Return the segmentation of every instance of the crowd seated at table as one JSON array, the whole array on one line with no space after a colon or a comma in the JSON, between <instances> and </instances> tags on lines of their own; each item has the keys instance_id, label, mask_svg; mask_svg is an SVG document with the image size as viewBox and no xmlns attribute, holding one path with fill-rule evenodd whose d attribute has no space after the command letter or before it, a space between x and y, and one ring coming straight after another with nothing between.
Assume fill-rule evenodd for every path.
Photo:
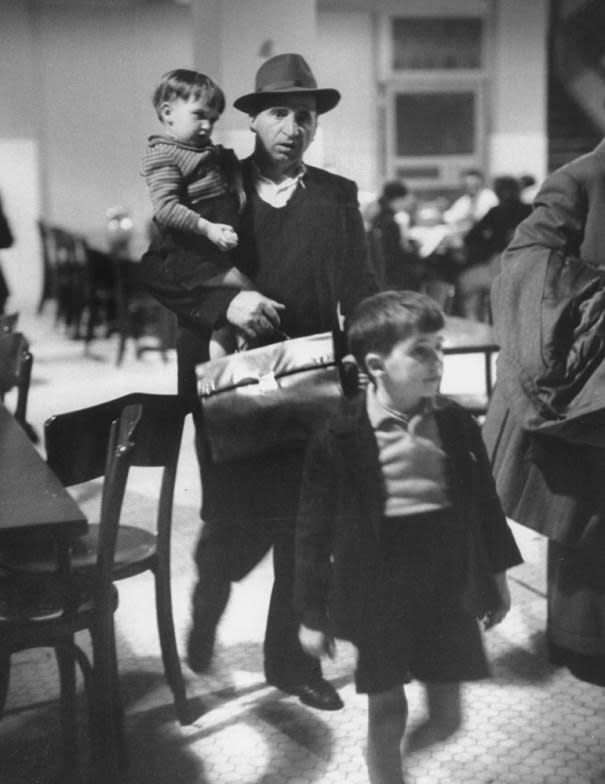
<instances>
[{"instance_id":1,"label":"crowd seated at table","mask_svg":"<svg viewBox=\"0 0 605 784\"><path fill-rule=\"evenodd\" d=\"M404 181L394 180L385 183L380 197L373 202L368 199L362 209L365 219L370 254L382 285L388 288L410 288L424 291L437 299L445 311L477 321L489 321L489 290L498 268L499 256L509 242L516 227L531 211L531 206L521 199L522 180L511 176L495 177L492 188L485 186L483 174L477 170L467 170L462 177L463 193L452 202L443 195L427 197L412 193Z\"/></svg>"}]
</instances>

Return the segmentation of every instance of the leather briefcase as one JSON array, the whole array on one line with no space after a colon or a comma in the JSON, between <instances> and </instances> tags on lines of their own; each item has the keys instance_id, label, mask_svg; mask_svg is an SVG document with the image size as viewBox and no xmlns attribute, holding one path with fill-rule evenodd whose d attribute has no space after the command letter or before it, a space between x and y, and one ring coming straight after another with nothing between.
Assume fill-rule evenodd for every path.
<instances>
[{"instance_id":1,"label":"leather briefcase","mask_svg":"<svg viewBox=\"0 0 605 784\"><path fill-rule=\"evenodd\" d=\"M201 364L196 367L198 391L203 411L204 430L214 462L223 462L304 445L312 432L328 415L339 407L343 396L338 365L335 359L333 336L330 331L309 336L292 339L240 352Z\"/></svg>"}]
</instances>

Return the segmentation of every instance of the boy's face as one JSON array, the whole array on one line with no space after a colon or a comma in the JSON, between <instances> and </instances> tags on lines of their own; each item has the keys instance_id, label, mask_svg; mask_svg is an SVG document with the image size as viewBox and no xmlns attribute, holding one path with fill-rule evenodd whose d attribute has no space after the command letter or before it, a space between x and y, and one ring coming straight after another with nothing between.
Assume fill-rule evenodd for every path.
<instances>
[{"instance_id":1,"label":"boy's face","mask_svg":"<svg viewBox=\"0 0 605 784\"><path fill-rule=\"evenodd\" d=\"M399 341L387 355L375 353L366 355L366 364L376 382L378 395L383 398L383 402L400 411L404 412L413 408L424 398L431 398L438 392L443 372L443 337L441 332L415 332L409 337Z\"/></svg>"},{"instance_id":2,"label":"boy's face","mask_svg":"<svg viewBox=\"0 0 605 784\"><path fill-rule=\"evenodd\" d=\"M219 116L218 112L209 106L204 98L192 98L187 100L180 98L164 103L161 108L162 121L170 135L179 141L202 147L209 143L214 125Z\"/></svg>"}]
</instances>

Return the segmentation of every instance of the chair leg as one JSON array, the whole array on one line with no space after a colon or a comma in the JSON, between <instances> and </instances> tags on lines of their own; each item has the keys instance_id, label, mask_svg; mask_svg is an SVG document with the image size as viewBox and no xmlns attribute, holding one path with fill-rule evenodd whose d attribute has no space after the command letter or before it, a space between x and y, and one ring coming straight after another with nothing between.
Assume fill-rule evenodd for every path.
<instances>
[{"instance_id":1,"label":"chair leg","mask_svg":"<svg viewBox=\"0 0 605 784\"><path fill-rule=\"evenodd\" d=\"M72 649L65 645L56 645L55 650L60 680L60 701L62 736L63 749L62 772L61 780L67 782L76 781L77 755L77 733L75 657Z\"/></svg>"},{"instance_id":2,"label":"chair leg","mask_svg":"<svg viewBox=\"0 0 605 784\"><path fill-rule=\"evenodd\" d=\"M83 677L85 694L87 699L88 723L91 765L95 767L101 753L98 741L97 724L97 717L94 698L95 692L95 686L92 667L90 662L82 650L76 645L74 648L74 656L79 665Z\"/></svg>"},{"instance_id":3,"label":"chair leg","mask_svg":"<svg viewBox=\"0 0 605 784\"><path fill-rule=\"evenodd\" d=\"M7 651L0 651L0 716L2 715L7 698L10 680L11 653Z\"/></svg>"},{"instance_id":4,"label":"chair leg","mask_svg":"<svg viewBox=\"0 0 605 784\"><path fill-rule=\"evenodd\" d=\"M196 717L192 716L188 703L177 645L174 625L169 575L166 568L162 569L161 565L155 569L155 589L157 622L165 676L172 691L178 720L183 725L192 724Z\"/></svg>"},{"instance_id":5,"label":"chair leg","mask_svg":"<svg viewBox=\"0 0 605 784\"><path fill-rule=\"evenodd\" d=\"M113 712L113 722L116 735L116 740L120 767L124 768L128 766L128 753L125 734L124 723L124 711L121 696L115 634L115 628L112 624L112 674L113 692L112 696Z\"/></svg>"},{"instance_id":6,"label":"chair leg","mask_svg":"<svg viewBox=\"0 0 605 784\"><path fill-rule=\"evenodd\" d=\"M122 364L125 352L126 347L127 335L122 326L119 331L119 337L118 352L116 360L116 365L119 366Z\"/></svg>"},{"instance_id":7,"label":"chair leg","mask_svg":"<svg viewBox=\"0 0 605 784\"><path fill-rule=\"evenodd\" d=\"M94 751L93 766L94 771L100 782L112 782L118 779L118 762L116 752L116 738L114 698L115 692L114 674L112 624L100 627L91 632L93 652L93 684L94 738L93 747Z\"/></svg>"}]
</instances>

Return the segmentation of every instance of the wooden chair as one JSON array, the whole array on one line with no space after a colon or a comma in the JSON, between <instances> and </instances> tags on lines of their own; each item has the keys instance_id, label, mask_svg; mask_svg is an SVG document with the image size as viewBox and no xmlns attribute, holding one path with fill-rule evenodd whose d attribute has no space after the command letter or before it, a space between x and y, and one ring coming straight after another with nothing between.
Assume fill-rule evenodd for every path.
<instances>
[{"instance_id":1,"label":"wooden chair","mask_svg":"<svg viewBox=\"0 0 605 784\"><path fill-rule=\"evenodd\" d=\"M7 333L14 332L16 329L19 317L19 312L14 312L9 314L0 314L0 333Z\"/></svg>"},{"instance_id":2,"label":"wooden chair","mask_svg":"<svg viewBox=\"0 0 605 784\"><path fill-rule=\"evenodd\" d=\"M141 405L127 406L106 433L94 409L54 417L45 424L46 448L54 455L67 444L74 448L62 454L60 460L61 478L66 484L104 477L99 528L91 571L85 575L73 572L64 558L53 559L47 572L39 574L9 564L0 568L0 712L4 706L9 684L11 655L19 651L48 646L55 650L60 680L60 708L63 739L62 781L76 782L82 780L77 774L76 662L82 671L87 699L92 762L100 781L114 781L117 773L117 761L125 757L118 684L113 616L118 604L117 591L113 583L114 552L127 477L134 451L137 425L142 413ZM88 629L92 643L91 659L76 643L74 634ZM23 541L23 549L30 549L32 543Z\"/></svg>"},{"instance_id":3,"label":"wooden chair","mask_svg":"<svg viewBox=\"0 0 605 784\"><path fill-rule=\"evenodd\" d=\"M142 406L142 415L137 428L137 441L131 457L132 466L163 467L157 510L155 531L133 525L120 525L113 569L114 581L150 571L154 574L157 623L165 675L173 694L177 716L182 725L194 721L187 700L174 628L170 581L170 552L174 487L182 432L186 410L178 396L132 393L87 409L71 412L72 430L63 430L61 438L55 438L47 449L47 462L65 485L85 481L89 472L84 456L82 460L81 478L72 472L71 456L79 450L79 432L89 421L89 417L94 414L95 435L99 443L107 439L111 423L125 406L136 404ZM94 564L101 527L91 524L87 535L75 540L71 552L72 569L79 573L88 573ZM53 559L44 550L34 558L26 549L21 553L13 551L0 553L0 564L39 574L45 574L52 570Z\"/></svg>"},{"instance_id":4,"label":"wooden chair","mask_svg":"<svg viewBox=\"0 0 605 784\"><path fill-rule=\"evenodd\" d=\"M13 412L16 419L26 431L35 444L40 439L26 419L27 407L33 360L28 341L22 333L16 332L0 332L0 401L4 401L5 395L16 388L17 392L16 404Z\"/></svg>"},{"instance_id":5,"label":"wooden chair","mask_svg":"<svg viewBox=\"0 0 605 784\"><path fill-rule=\"evenodd\" d=\"M56 290L57 286L54 241L51 227L46 221L39 219L37 223L40 241L42 260L42 281L40 297L37 307L37 313L40 314L44 308L47 301L55 299L57 294Z\"/></svg>"},{"instance_id":6,"label":"wooden chair","mask_svg":"<svg viewBox=\"0 0 605 784\"><path fill-rule=\"evenodd\" d=\"M133 338L136 348L136 358L140 357L145 350L159 350L163 360L167 362L167 349L173 347L174 341L173 315L156 300L144 287L140 278L141 263L127 259L118 258L114 260L115 268L117 323L119 339L116 365L121 365L125 353L127 341ZM155 346L143 346L140 339L146 335L155 338Z\"/></svg>"}]
</instances>

